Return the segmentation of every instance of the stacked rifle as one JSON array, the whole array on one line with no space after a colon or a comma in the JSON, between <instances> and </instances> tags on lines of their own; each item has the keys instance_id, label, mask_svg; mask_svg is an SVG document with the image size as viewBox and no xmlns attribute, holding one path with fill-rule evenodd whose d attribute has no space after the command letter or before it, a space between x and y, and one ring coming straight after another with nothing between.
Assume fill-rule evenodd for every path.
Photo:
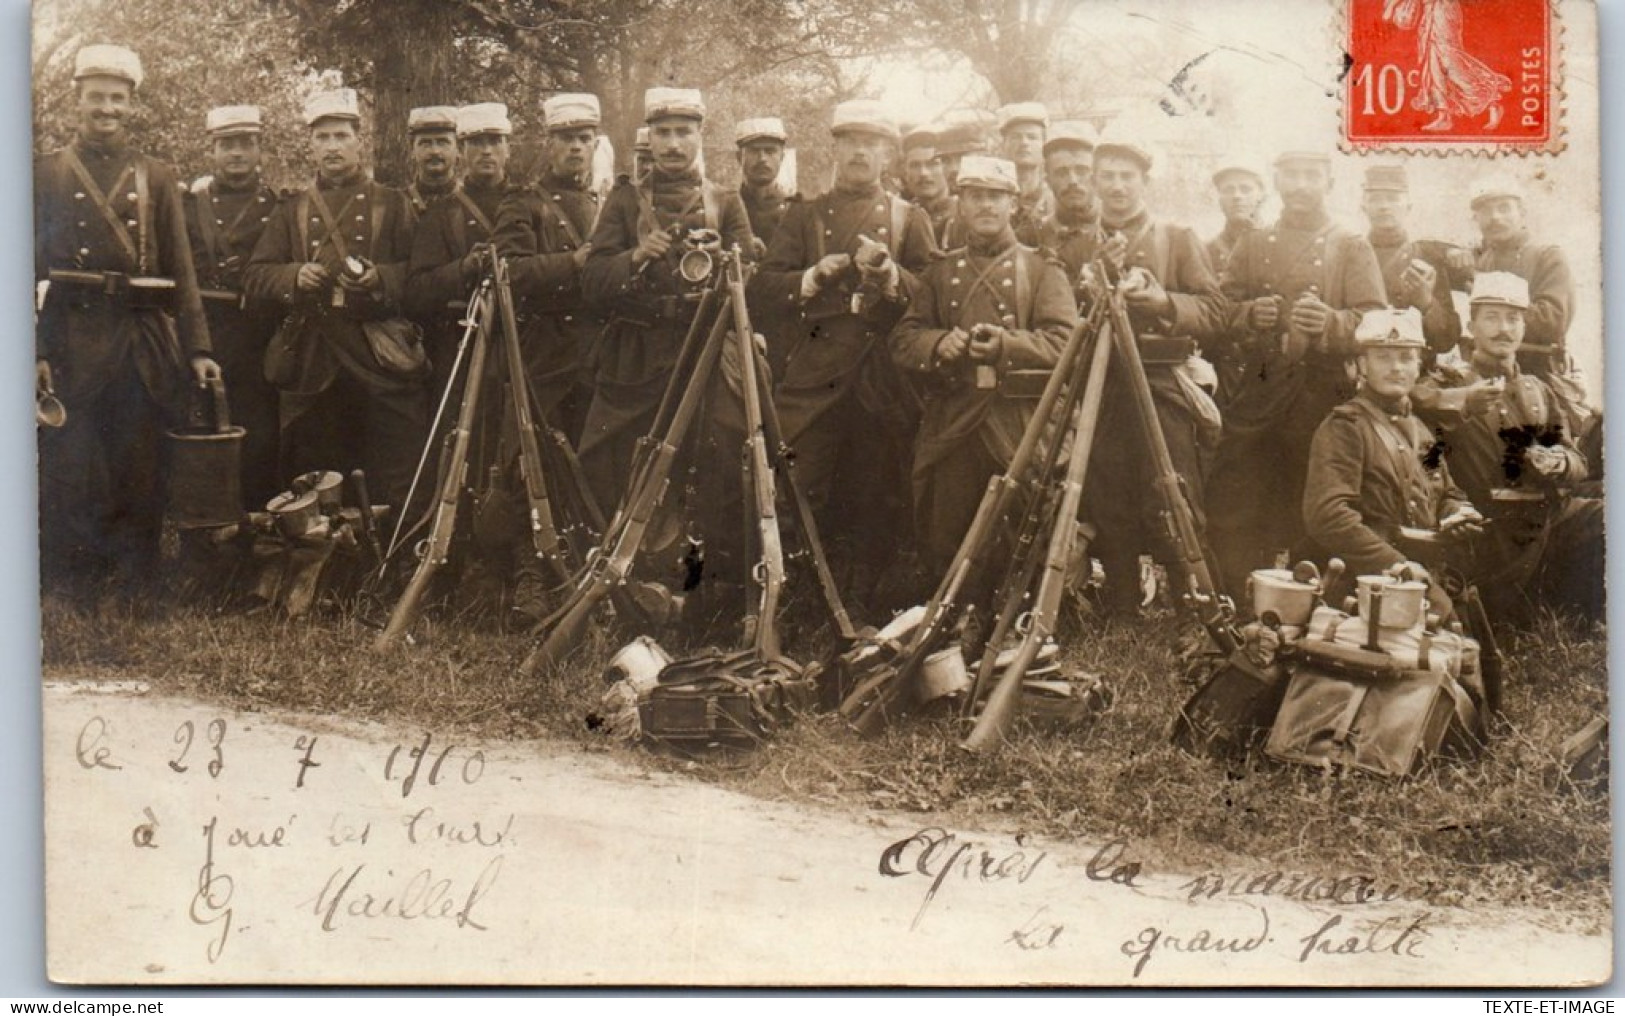
<instances>
[{"instance_id":1,"label":"stacked rifle","mask_svg":"<svg viewBox=\"0 0 1625 1016\"><path fill-rule=\"evenodd\" d=\"M1109 368L1113 365L1124 375L1157 478L1156 493L1168 537L1178 549L1182 599L1198 612L1214 641L1228 653L1239 646L1232 607L1215 588L1205 548L1161 429L1122 296L1120 272L1107 260L1096 261L1094 299L1065 344L1008 467L990 480L973 521L939 585L912 628L847 654L841 684L848 689L839 710L861 734L872 735L920 703L922 669L947 648L979 662L962 711L976 720L963 746L973 750L995 747L1007 736L1021 707L1023 683L1054 631L1070 564L1084 549L1077 519ZM999 583L990 585L991 567L1000 559L1008 562ZM1021 638L1012 656L1005 647L1013 633ZM990 626L979 617L997 604Z\"/></svg>"}]
</instances>

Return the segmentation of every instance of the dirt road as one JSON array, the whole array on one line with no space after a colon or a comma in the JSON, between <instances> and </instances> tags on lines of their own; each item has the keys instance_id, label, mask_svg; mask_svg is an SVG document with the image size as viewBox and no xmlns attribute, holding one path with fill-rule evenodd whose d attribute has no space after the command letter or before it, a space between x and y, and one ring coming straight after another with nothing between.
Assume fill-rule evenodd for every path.
<instances>
[{"instance_id":1,"label":"dirt road","mask_svg":"<svg viewBox=\"0 0 1625 1016\"><path fill-rule=\"evenodd\" d=\"M71 982L300 982L614 984L1554 984L1592 983L1610 976L1611 938L1564 928L1551 916L1511 910L1471 913L1429 903L1421 887L1364 883L1353 873L1272 874L1271 866L1209 874L1150 870L1137 863L1133 843L1046 842L963 829L922 829L919 816L844 816L767 802L538 743L453 744L434 731L390 731L301 717L274 718L146 695L140 686L56 683L45 687L48 954L51 978Z\"/></svg>"}]
</instances>

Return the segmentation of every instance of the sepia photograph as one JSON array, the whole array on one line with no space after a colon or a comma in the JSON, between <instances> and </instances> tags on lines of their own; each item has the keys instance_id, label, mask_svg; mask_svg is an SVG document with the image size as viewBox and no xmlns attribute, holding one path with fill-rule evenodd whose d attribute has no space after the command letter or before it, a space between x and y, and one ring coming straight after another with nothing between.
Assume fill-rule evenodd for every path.
<instances>
[{"instance_id":1,"label":"sepia photograph","mask_svg":"<svg viewBox=\"0 0 1625 1016\"><path fill-rule=\"evenodd\" d=\"M61 985L355 986L1583 988L1613 978L1604 486L1603 196L1597 4L1580 0L33 0L33 234L46 977Z\"/></svg>"}]
</instances>

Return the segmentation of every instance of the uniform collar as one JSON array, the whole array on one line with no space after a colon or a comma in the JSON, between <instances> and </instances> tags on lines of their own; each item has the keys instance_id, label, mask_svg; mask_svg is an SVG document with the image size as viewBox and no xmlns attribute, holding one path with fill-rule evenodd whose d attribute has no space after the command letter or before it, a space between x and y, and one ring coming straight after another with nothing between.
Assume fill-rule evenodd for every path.
<instances>
[{"instance_id":1,"label":"uniform collar","mask_svg":"<svg viewBox=\"0 0 1625 1016\"><path fill-rule=\"evenodd\" d=\"M318 172L316 180L317 187L322 190L345 189L364 185L368 177L363 168L358 168L343 176L337 177L328 177Z\"/></svg>"},{"instance_id":2,"label":"uniform collar","mask_svg":"<svg viewBox=\"0 0 1625 1016\"><path fill-rule=\"evenodd\" d=\"M1510 380L1514 380L1521 374L1515 356L1506 361L1482 359L1475 355L1470 361L1471 370L1482 378L1488 378L1504 377Z\"/></svg>"},{"instance_id":3,"label":"uniform collar","mask_svg":"<svg viewBox=\"0 0 1625 1016\"><path fill-rule=\"evenodd\" d=\"M1240 219L1238 220L1227 220L1225 225L1220 235L1227 242L1233 244L1243 236L1259 228L1255 220L1249 219Z\"/></svg>"},{"instance_id":4,"label":"uniform collar","mask_svg":"<svg viewBox=\"0 0 1625 1016\"><path fill-rule=\"evenodd\" d=\"M766 185L759 187L743 181L740 186L740 193L744 199L752 201L761 201L779 198L783 196L775 180Z\"/></svg>"},{"instance_id":5,"label":"uniform collar","mask_svg":"<svg viewBox=\"0 0 1625 1016\"><path fill-rule=\"evenodd\" d=\"M1529 236L1527 227L1516 231L1505 239L1498 242L1486 244L1489 250L1500 252L1514 252L1525 246L1528 242Z\"/></svg>"},{"instance_id":6,"label":"uniform collar","mask_svg":"<svg viewBox=\"0 0 1625 1016\"><path fill-rule=\"evenodd\" d=\"M459 189L459 180L455 176L444 184L434 185L427 185L420 182L414 182L413 187L416 193L426 201L430 201L453 194Z\"/></svg>"},{"instance_id":7,"label":"uniform collar","mask_svg":"<svg viewBox=\"0 0 1625 1016\"><path fill-rule=\"evenodd\" d=\"M489 184L481 184L471 179L464 179L462 189L471 196L488 196L502 193L507 188L507 180L503 178Z\"/></svg>"},{"instance_id":8,"label":"uniform collar","mask_svg":"<svg viewBox=\"0 0 1625 1016\"><path fill-rule=\"evenodd\" d=\"M1283 229L1307 231L1317 231L1329 223L1330 217L1323 208L1317 211L1305 213L1288 210L1283 210L1279 220L1279 227Z\"/></svg>"},{"instance_id":9,"label":"uniform collar","mask_svg":"<svg viewBox=\"0 0 1625 1016\"><path fill-rule=\"evenodd\" d=\"M213 191L218 194L244 194L257 192L262 186L262 178L260 172L256 171L241 185L234 185L222 178L217 176L212 178L210 186Z\"/></svg>"},{"instance_id":10,"label":"uniform collar","mask_svg":"<svg viewBox=\"0 0 1625 1016\"><path fill-rule=\"evenodd\" d=\"M1363 400L1380 411L1383 415L1391 417L1398 416L1402 417L1411 415L1411 399L1407 396L1401 396L1397 398L1390 398L1378 395L1368 387L1363 387L1356 397Z\"/></svg>"},{"instance_id":11,"label":"uniform collar","mask_svg":"<svg viewBox=\"0 0 1625 1016\"><path fill-rule=\"evenodd\" d=\"M1008 225L1001 234L990 241L983 241L967 232L967 248L971 254L980 257L1000 257L1016 245L1016 239L1013 231Z\"/></svg>"},{"instance_id":12,"label":"uniform collar","mask_svg":"<svg viewBox=\"0 0 1625 1016\"><path fill-rule=\"evenodd\" d=\"M1102 229L1123 232L1136 232L1143 228L1150 220L1149 210L1143 205L1135 214L1120 222L1114 223L1109 222L1102 216L1099 221Z\"/></svg>"},{"instance_id":13,"label":"uniform collar","mask_svg":"<svg viewBox=\"0 0 1625 1016\"><path fill-rule=\"evenodd\" d=\"M113 139L105 143L90 140L82 136L76 136L74 145L81 157L110 160L122 157L130 151L129 133L127 129L122 131Z\"/></svg>"},{"instance_id":14,"label":"uniform collar","mask_svg":"<svg viewBox=\"0 0 1625 1016\"><path fill-rule=\"evenodd\" d=\"M586 184L581 174L558 174L550 167L543 171L541 181L544 187L549 190L582 191L586 189Z\"/></svg>"},{"instance_id":15,"label":"uniform collar","mask_svg":"<svg viewBox=\"0 0 1625 1016\"><path fill-rule=\"evenodd\" d=\"M882 195L883 189L878 181L855 186L847 186L837 183L831 191L831 197L842 200L877 199Z\"/></svg>"},{"instance_id":16,"label":"uniform collar","mask_svg":"<svg viewBox=\"0 0 1625 1016\"><path fill-rule=\"evenodd\" d=\"M1368 234L1368 240L1374 248L1397 248L1404 245L1408 239L1407 231L1401 226L1393 226L1389 227L1373 227Z\"/></svg>"},{"instance_id":17,"label":"uniform collar","mask_svg":"<svg viewBox=\"0 0 1625 1016\"><path fill-rule=\"evenodd\" d=\"M656 190L670 190L697 186L702 183L702 177L697 164L675 174L665 170L657 164L651 169L647 179L651 187Z\"/></svg>"}]
</instances>

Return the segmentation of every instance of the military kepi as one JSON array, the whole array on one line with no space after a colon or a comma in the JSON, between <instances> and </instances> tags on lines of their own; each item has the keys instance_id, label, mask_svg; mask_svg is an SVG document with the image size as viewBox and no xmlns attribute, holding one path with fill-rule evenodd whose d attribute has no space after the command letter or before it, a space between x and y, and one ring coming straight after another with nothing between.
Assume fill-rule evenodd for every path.
<instances>
[{"instance_id":1,"label":"military kepi","mask_svg":"<svg viewBox=\"0 0 1625 1016\"><path fill-rule=\"evenodd\" d=\"M1043 154L1047 156L1054 150L1073 150L1092 151L1098 142L1098 134L1091 125L1084 121L1064 120L1055 122L1049 129L1043 148Z\"/></svg>"},{"instance_id":2,"label":"military kepi","mask_svg":"<svg viewBox=\"0 0 1625 1016\"><path fill-rule=\"evenodd\" d=\"M869 99L856 99L837 104L833 112L831 132L834 136L844 133L864 133L875 134L896 141L900 139L900 132L896 120L880 101Z\"/></svg>"},{"instance_id":3,"label":"military kepi","mask_svg":"<svg viewBox=\"0 0 1625 1016\"><path fill-rule=\"evenodd\" d=\"M1356 329L1354 338L1357 348L1425 348L1421 314L1417 309L1408 307L1403 309L1379 308L1365 312Z\"/></svg>"},{"instance_id":4,"label":"military kepi","mask_svg":"<svg viewBox=\"0 0 1625 1016\"><path fill-rule=\"evenodd\" d=\"M1040 102L1018 102L1002 106L997 112L998 129L1001 133L1018 124L1031 123L1047 129L1049 125L1049 119L1046 107Z\"/></svg>"},{"instance_id":5,"label":"military kepi","mask_svg":"<svg viewBox=\"0 0 1625 1016\"><path fill-rule=\"evenodd\" d=\"M1492 176L1483 178L1475 182L1470 191L1470 208L1475 209L1483 202L1513 197L1521 202L1524 198L1524 192L1517 182L1509 178Z\"/></svg>"},{"instance_id":6,"label":"military kepi","mask_svg":"<svg viewBox=\"0 0 1625 1016\"><path fill-rule=\"evenodd\" d=\"M735 127L735 144L741 146L754 142L766 141L784 143L789 139L781 117L757 117L740 120Z\"/></svg>"},{"instance_id":7,"label":"military kepi","mask_svg":"<svg viewBox=\"0 0 1625 1016\"><path fill-rule=\"evenodd\" d=\"M653 87L645 92L645 121L651 123L660 119L675 117L697 120L704 120L705 108L700 90L687 88Z\"/></svg>"},{"instance_id":8,"label":"military kepi","mask_svg":"<svg viewBox=\"0 0 1625 1016\"><path fill-rule=\"evenodd\" d=\"M455 132L457 128L457 111L455 107L445 106L430 106L411 109L409 113L407 128L409 134L440 132Z\"/></svg>"},{"instance_id":9,"label":"military kepi","mask_svg":"<svg viewBox=\"0 0 1625 1016\"><path fill-rule=\"evenodd\" d=\"M263 132L262 112L258 106L250 105L233 105L216 107L208 111L205 118L205 132L210 138L247 134L258 134Z\"/></svg>"},{"instance_id":10,"label":"military kepi","mask_svg":"<svg viewBox=\"0 0 1625 1016\"><path fill-rule=\"evenodd\" d=\"M1364 191L1394 191L1403 192L1409 190L1405 166L1401 164L1376 164L1368 167L1365 171L1363 186Z\"/></svg>"},{"instance_id":11,"label":"military kepi","mask_svg":"<svg viewBox=\"0 0 1625 1016\"><path fill-rule=\"evenodd\" d=\"M460 138L494 134L506 136L512 134L512 127L506 104L493 102L473 104L461 107L456 112L457 133Z\"/></svg>"},{"instance_id":12,"label":"military kepi","mask_svg":"<svg viewBox=\"0 0 1625 1016\"><path fill-rule=\"evenodd\" d=\"M126 47L106 44L95 44L85 46L78 50L75 57L74 80L99 76L121 79L130 83L133 88L139 88L144 78L141 62L136 53Z\"/></svg>"},{"instance_id":13,"label":"military kepi","mask_svg":"<svg viewBox=\"0 0 1625 1016\"><path fill-rule=\"evenodd\" d=\"M982 155L965 155L961 161L956 186L960 189L972 187L1018 194L1019 188L1016 167L1010 160Z\"/></svg>"},{"instance_id":14,"label":"military kepi","mask_svg":"<svg viewBox=\"0 0 1625 1016\"><path fill-rule=\"evenodd\" d=\"M590 93L561 93L543 101L543 114L545 127L547 131L570 130L585 128L598 128L601 123L601 105L597 96Z\"/></svg>"},{"instance_id":15,"label":"military kepi","mask_svg":"<svg viewBox=\"0 0 1625 1016\"><path fill-rule=\"evenodd\" d=\"M1527 280L1511 272L1483 272L1475 275L1469 299L1470 307L1482 304L1499 304L1525 310L1530 306L1529 286Z\"/></svg>"},{"instance_id":16,"label":"military kepi","mask_svg":"<svg viewBox=\"0 0 1625 1016\"><path fill-rule=\"evenodd\" d=\"M358 98L354 89L343 88L316 93L304 105L304 119L307 126L314 126L319 120L327 118L340 118L359 122L361 118Z\"/></svg>"}]
</instances>

